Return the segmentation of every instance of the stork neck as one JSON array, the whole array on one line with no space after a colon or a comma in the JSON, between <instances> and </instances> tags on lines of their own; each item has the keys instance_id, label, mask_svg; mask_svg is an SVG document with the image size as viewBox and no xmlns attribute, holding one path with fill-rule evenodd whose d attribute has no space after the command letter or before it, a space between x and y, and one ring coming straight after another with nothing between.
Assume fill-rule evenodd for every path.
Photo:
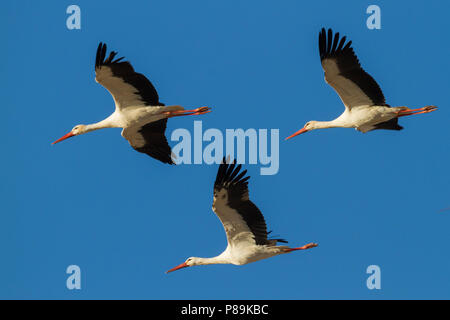
<instances>
[{"instance_id":1,"label":"stork neck","mask_svg":"<svg viewBox=\"0 0 450 320\"><path fill-rule=\"evenodd\" d=\"M110 128L117 127L114 122L111 116L109 117L96 123L86 125L86 132L88 132L100 129L106 128Z\"/></svg>"},{"instance_id":2,"label":"stork neck","mask_svg":"<svg viewBox=\"0 0 450 320\"><path fill-rule=\"evenodd\" d=\"M227 264L231 262L223 256L223 254L220 255L215 257L207 258L197 258L196 265L200 265L217 264Z\"/></svg>"},{"instance_id":3,"label":"stork neck","mask_svg":"<svg viewBox=\"0 0 450 320\"><path fill-rule=\"evenodd\" d=\"M344 127L345 125L341 119L338 118L331 121L316 121L315 120L313 129L324 129L329 128Z\"/></svg>"}]
</instances>

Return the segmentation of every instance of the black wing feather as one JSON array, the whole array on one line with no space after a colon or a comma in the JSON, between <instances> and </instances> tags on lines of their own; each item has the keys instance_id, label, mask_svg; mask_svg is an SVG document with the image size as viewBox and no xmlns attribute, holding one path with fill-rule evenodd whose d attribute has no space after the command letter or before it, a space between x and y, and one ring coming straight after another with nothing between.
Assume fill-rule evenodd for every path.
<instances>
[{"instance_id":1,"label":"black wing feather","mask_svg":"<svg viewBox=\"0 0 450 320\"><path fill-rule=\"evenodd\" d=\"M162 119L157 121L149 123L143 126L138 132L144 137L146 144L142 147L134 147L134 149L138 151L146 154L164 163L174 164L171 156L172 152L164 133L166 129L167 119Z\"/></svg>"},{"instance_id":2,"label":"black wing feather","mask_svg":"<svg viewBox=\"0 0 450 320\"><path fill-rule=\"evenodd\" d=\"M155 106L164 105L159 100L158 94L152 83L142 74L135 72L131 64L127 61L121 61L124 57L119 58L115 60L114 59L117 54L116 52L112 51L107 59L105 60L107 49L106 44L100 43L97 49L95 67L96 69L105 66L109 67L115 77L119 77L125 82L136 88L136 92L140 97L140 98L146 105Z\"/></svg>"},{"instance_id":3,"label":"black wing feather","mask_svg":"<svg viewBox=\"0 0 450 320\"><path fill-rule=\"evenodd\" d=\"M282 239L268 239L268 234L265 220L261 212L253 202L249 200L248 189L248 181L251 176L246 176L247 170L240 172L242 165L236 165L236 159L230 164L226 163L225 157L219 167L214 186L215 193L220 191L222 189L226 189L228 193L228 205L239 213L253 234L255 239L256 244L261 245L269 244L269 240L276 240L282 242L287 242Z\"/></svg>"},{"instance_id":4,"label":"black wing feather","mask_svg":"<svg viewBox=\"0 0 450 320\"><path fill-rule=\"evenodd\" d=\"M404 128L398 124L398 118L394 118L390 120L385 122L379 123L374 126L375 128L371 130L383 129L390 130L401 130Z\"/></svg>"},{"instance_id":5,"label":"black wing feather","mask_svg":"<svg viewBox=\"0 0 450 320\"><path fill-rule=\"evenodd\" d=\"M380 87L377 83L368 73L363 70L355 53L351 45L351 40L344 47L346 36L339 40L339 33L336 33L334 39L332 30L328 28L328 37L325 28L323 28L319 34L319 52L321 61L325 59L334 59L339 67L340 75L358 84L362 91L372 100L374 105L385 105L385 98Z\"/></svg>"}]
</instances>

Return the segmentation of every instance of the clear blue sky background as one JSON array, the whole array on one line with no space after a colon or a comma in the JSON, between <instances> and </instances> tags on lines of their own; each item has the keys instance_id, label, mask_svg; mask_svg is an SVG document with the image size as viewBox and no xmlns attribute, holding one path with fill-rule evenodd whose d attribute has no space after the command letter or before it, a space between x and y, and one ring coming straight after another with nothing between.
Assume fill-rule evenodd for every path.
<instances>
[{"instance_id":1,"label":"clear blue sky background","mask_svg":"<svg viewBox=\"0 0 450 320\"><path fill-rule=\"evenodd\" d=\"M192 1L75 1L81 7L82 29L69 31L66 27L68 1L3 1L0 5L0 29L2 33L0 96L2 103L1 139L0 298L79 299L109 298L166 299L345 299L450 298L450 209L450 198L448 76L450 45L447 37L449 4L445 1L341 1ZM203 128L280 128L280 172L275 176L259 176L259 165L249 165L251 198L265 215L269 228L295 245L316 241L320 247L239 267L226 265L189 268L167 275L163 272L192 256L216 256L227 246L222 226L211 209L213 184L217 165L167 166L131 149L117 129L100 130L51 147L50 143L78 124L98 121L113 112L113 100L107 91L94 81L95 50L101 40L127 58L155 84L163 103L214 107L213 114L169 120L168 135L176 128L192 129L194 120L203 120ZM311 132L288 141L281 140L303 126L309 120L330 120L344 111L338 96L324 81L318 55L317 35L324 25L349 36L364 68L380 83L389 104L416 107L433 104L441 108L435 113L401 119L403 132L379 131L363 134L350 129L334 129ZM69 291L66 287L66 267L74 263L82 267L82 290ZM366 29L366 7L377 3L382 9L382 30ZM366 289L366 268L373 263L381 268L381 291Z\"/></svg>"}]
</instances>

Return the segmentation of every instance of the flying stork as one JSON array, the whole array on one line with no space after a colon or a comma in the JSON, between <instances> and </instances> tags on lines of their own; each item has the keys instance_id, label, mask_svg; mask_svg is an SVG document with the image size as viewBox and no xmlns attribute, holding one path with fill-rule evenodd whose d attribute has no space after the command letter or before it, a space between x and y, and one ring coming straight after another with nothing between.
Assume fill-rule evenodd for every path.
<instances>
[{"instance_id":1,"label":"flying stork","mask_svg":"<svg viewBox=\"0 0 450 320\"><path fill-rule=\"evenodd\" d=\"M236 166L236 159L232 164L228 164L224 158L218 170L217 176L214 185L214 191L213 204L212 208L222 223L227 237L228 244L226 250L218 256L210 258L206 258L190 257L183 263L167 271L167 273L183 268L197 265L218 264L227 264L242 265L293 251L309 249L317 246L317 243L310 243L301 247L291 248L285 245L277 245L277 242L286 243L288 242L282 239L269 239L265 221L263 215L254 203L249 200L248 180L251 176L246 176L247 170L240 172L241 165Z\"/></svg>"},{"instance_id":2,"label":"flying stork","mask_svg":"<svg viewBox=\"0 0 450 320\"><path fill-rule=\"evenodd\" d=\"M104 128L118 127L123 128L122 135L135 150L146 154L164 163L173 164L171 149L164 134L168 118L179 116L198 115L210 112L210 108L203 107L192 110L186 110L179 105L165 106L159 100L158 93L152 84L144 75L137 73L128 61L121 61L124 57L114 59L117 53L112 50L106 60L107 44L100 43L96 52L95 71L96 75L95 80L110 92L115 102L115 111L107 118L99 122L86 125L77 125L68 133L53 143L57 143L71 137Z\"/></svg>"},{"instance_id":3,"label":"flying stork","mask_svg":"<svg viewBox=\"0 0 450 320\"><path fill-rule=\"evenodd\" d=\"M362 68L351 46L351 41L346 42L345 36L340 39L339 33L335 33L334 38L332 30L328 28L328 34L323 27L319 35L319 50L321 62L325 75L325 81L335 89L345 106L345 110L337 119L330 121L308 121L303 128L286 138L286 140L311 130L337 127L354 128L364 133L377 129L398 130L404 129L398 123L398 117L431 112L438 108L435 106L428 106L416 109L412 109L403 106L399 107L391 107L385 103L385 98L377 82L367 73Z\"/></svg>"}]
</instances>

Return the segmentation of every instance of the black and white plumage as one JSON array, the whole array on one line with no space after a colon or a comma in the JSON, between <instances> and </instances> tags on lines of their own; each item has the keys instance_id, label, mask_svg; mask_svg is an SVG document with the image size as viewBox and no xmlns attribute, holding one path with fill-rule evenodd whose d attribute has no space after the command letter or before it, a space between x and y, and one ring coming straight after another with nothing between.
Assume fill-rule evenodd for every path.
<instances>
[{"instance_id":1,"label":"black and white plumage","mask_svg":"<svg viewBox=\"0 0 450 320\"><path fill-rule=\"evenodd\" d=\"M159 160L164 163L170 164L174 164L172 157L172 152L165 135L165 132L167 124L167 119L163 119L147 123L138 129L137 132L133 131L134 134L130 135L127 139L132 147L139 152L144 153L154 158ZM126 137L123 129L122 135ZM139 143L139 141L143 141L143 143Z\"/></svg>"},{"instance_id":2,"label":"black and white plumage","mask_svg":"<svg viewBox=\"0 0 450 320\"><path fill-rule=\"evenodd\" d=\"M230 164L227 164L225 158L219 168L214 185L214 189L213 210L216 214L222 223L227 237L227 247L225 251L218 256L211 258L200 258L194 257L188 258L185 262L167 272L171 272L189 266L209 264L228 264L241 265L253 262L273 256L298 250L303 250L315 247L318 244L310 243L302 247L292 248L285 246L277 246L278 242L288 243L282 239L269 239L265 220L262 214L258 208L249 198L248 181L250 177L246 176L247 170L241 171L242 165L236 165L236 161Z\"/></svg>"},{"instance_id":3,"label":"black and white plumage","mask_svg":"<svg viewBox=\"0 0 450 320\"><path fill-rule=\"evenodd\" d=\"M384 95L377 82L362 68L358 59L352 47L352 41L346 42L346 36L340 38L339 32L333 35L331 28L327 31L323 28L319 34L319 51L321 63L325 76L325 81L332 87L333 87L341 99L345 107L344 113L336 119L332 121L309 121L303 128L287 138L288 139L305 132L316 129L339 127L354 128L364 133L370 131L378 129L399 130L404 129L398 123L398 117L415 114L426 113L436 110L436 106L428 106L416 109L410 109L406 107L391 107L386 104Z\"/></svg>"},{"instance_id":4,"label":"black and white plumage","mask_svg":"<svg viewBox=\"0 0 450 320\"><path fill-rule=\"evenodd\" d=\"M346 42L346 37L339 38L339 32L333 36L332 30L328 28L328 37L324 28L319 35L319 51L321 63L325 74L325 81L336 90L346 108L350 108L358 106L372 106L377 105L381 106L386 105L384 95L376 81L366 72L362 68L357 57L354 52L353 48L351 47L352 41Z\"/></svg>"},{"instance_id":5,"label":"black and white plumage","mask_svg":"<svg viewBox=\"0 0 450 320\"><path fill-rule=\"evenodd\" d=\"M224 226L229 244L237 236L241 236L244 232L249 236L249 241L259 245L276 244L277 241L286 243L286 241L279 239L269 240L267 236L268 234L265 220L261 212L255 204L249 199L248 182L251 176L246 176L247 170L240 172L242 165L236 165L236 161L232 164L226 164L226 160L220 165L214 185L214 196L213 209L221 221Z\"/></svg>"},{"instance_id":6,"label":"black and white plumage","mask_svg":"<svg viewBox=\"0 0 450 320\"><path fill-rule=\"evenodd\" d=\"M97 50L95 65L96 81L106 88L112 95L116 105L116 108L121 109L132 106L164 106L159 100L158 94L152 83L143 75L135 71L131 64L127 61L122 61L124 57L119 58L114 60L118 52L111 51L108 57L105 60L107 49L106 44L100 43Z\"/></svg>"},{"instance_id":7,"label":"black and white plumage","mask_svg":"<svg viewBox=\"0 0 450 320\"><path fill-rule=\"evenodd\" d=\"M171 149L165 136L165 132L167 124L167 118L178 116L203 114L211 111L206 106L192 110L186 110L182 107L177 105L165 107L159 100L158 94L152 83L143 75L136 72L128 61L123 61L123 57L115 59L117 53L112 51L106 59L107 48L106 44L100 43L97 50L95 62L95 80L110 92L115 102L115 112L104 120L90 125L77 125L66 135L54 142L54 144L73 136L86 133L94 130L111 127L123 127L122 136L127 139L133 148L165 163L173 164Z\"/></svg>"}]
</instances>

